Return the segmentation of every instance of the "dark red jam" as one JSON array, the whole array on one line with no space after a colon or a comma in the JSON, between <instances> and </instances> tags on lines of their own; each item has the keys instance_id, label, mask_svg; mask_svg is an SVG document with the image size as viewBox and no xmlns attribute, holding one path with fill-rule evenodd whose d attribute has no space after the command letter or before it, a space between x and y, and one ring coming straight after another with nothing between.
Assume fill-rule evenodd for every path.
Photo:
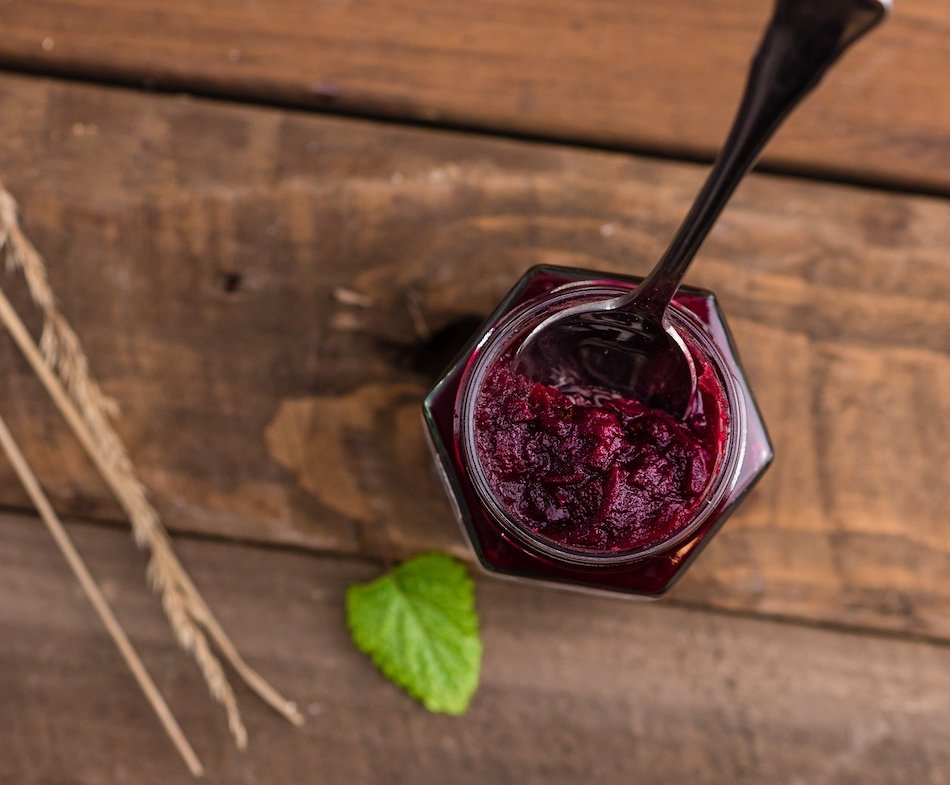
<instances>
[{"instance_id":1,"label":"dark red jam","mask_svg":"<svg viewBox=\"0 0 950 785\"><path fill-rule=\"evenodd\" d=\"M554 544L587 552L606 553L645 549L670 539L695 517L712 482L726 442L728 410L722 387L710 364L695 350L699 388L685 421L631 399L569 395L513 371L507 355L490 367L476 399L474 436L477 455L489 485L501 505L518 524Z\"/></svg>"}]
</instances>

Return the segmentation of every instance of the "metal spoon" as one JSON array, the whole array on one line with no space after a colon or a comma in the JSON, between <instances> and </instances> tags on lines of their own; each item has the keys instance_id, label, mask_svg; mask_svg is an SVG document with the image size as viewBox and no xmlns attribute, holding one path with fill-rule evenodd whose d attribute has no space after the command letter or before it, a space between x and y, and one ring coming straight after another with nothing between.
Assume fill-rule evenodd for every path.
<instances>
[{"instance_id":1,"label":"metal spoon","mask_svg":"<svg viewBox=\"0 0 950 785\"><path fill-rule=\"evenodd\" d=\"M663 408L678 417L685 417L696 388L696 372L689 350L665 317L666 310L694 256L738 184L782 121L850 45L877 25L889 12L892 0L777 0L774 13L752 62L744 95L730 132L710 174L664 256L637 289L630 294L566 308L541 322L528 334L514 357L520 371L539 381L576 388L584 384Z\"/></svg>"}]
</instances>

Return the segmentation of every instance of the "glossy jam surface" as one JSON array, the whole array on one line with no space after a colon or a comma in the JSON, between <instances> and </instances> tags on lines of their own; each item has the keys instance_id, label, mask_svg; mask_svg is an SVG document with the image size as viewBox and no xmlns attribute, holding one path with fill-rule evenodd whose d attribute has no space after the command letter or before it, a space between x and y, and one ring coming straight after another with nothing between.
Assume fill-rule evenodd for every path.
<instances>
[{"instance_id":1,"label":"glossy jam surface","mask_svg":"<svg viewBox=\"0 0 950 785\"><path fill-rule=\"evenodd\" d=\"M726 404L721 384L707 361L694 350L700 386L685 422L631 399L571 396L514 372L506 355L489 367L476 401L474 434L477 454L489 486L501 505L518 524L553 544L592 553L610 553L646 548L668 540L693 519L710 486L724 448L728 426Z\"/></svg>"}]
</instances>

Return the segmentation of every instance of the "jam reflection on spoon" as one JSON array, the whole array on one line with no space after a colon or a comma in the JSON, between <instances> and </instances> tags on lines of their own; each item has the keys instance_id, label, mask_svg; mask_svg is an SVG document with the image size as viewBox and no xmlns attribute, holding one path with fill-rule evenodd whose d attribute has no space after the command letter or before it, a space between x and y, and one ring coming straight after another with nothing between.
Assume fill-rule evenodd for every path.
<instances>
[{"instance_id":1,"label":"jam reflection on spoon","mask_svg":"<svg viewBox=\"0 0 950 785\"><path fill-rule=\"evenodd\" d=\"M890 10L892 0L779 0L751 65L745 91L731 130L707 180L665 254L640 286L630 294L571 307L546 318L529 333L515 355L516 370L546 384L592 384L625 397L632 397L684 419L696 390L696 370L685 344L666 318L666 311L694 256L733 192L782 121L849 46L882 21Z\"/></svg>"}]
</instances>

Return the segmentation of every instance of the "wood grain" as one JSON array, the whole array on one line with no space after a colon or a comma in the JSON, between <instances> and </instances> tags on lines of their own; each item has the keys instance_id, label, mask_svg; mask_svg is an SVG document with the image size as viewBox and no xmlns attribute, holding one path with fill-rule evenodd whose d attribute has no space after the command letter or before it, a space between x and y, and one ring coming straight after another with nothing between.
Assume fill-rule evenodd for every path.
<instances>
[{"instance_id":1,"label":"wood grain","mask_svg":"<svg viewBox=\"0 0 950 785\"><path fill-rule=\"evenodd\" d=\"M373 577L379 569L363 562L188 540L176 543L203 590L250 660L305 707L309 722L297 731L246 694L241 695L251 734L249 752L237 754L194 666L174 645L158 606L144 586L141 560L121 532L76 525L71 530L209 768L208 783L359 785L366 783L516 783L554 785L584 781L758 785L763 782L902 785L946 782L950 776L950 747L945 743L950 714L950 648L674 608L587 597L482 579L476 586L485 642L482 682L469 713L460 718L431 715L382 679L348 640L342 609L346 585ZM191 782L36 519L0 517L0 695L0 781L21 785Z\"/></svg>"},{"instance_id":2,"label":"wood grain","mask_svg":"<svg viewBox=\"0 0 950 785\"><path fill-rule=\"evenodd\" d=\"M340 110L667 151L677 155L711 155L722 141L770 3L759 0L586 0L485 0L463 3L440 0L362 0L347 2L300 0L214 0L195 4L178 0L35 0L3 3L4 34L0 40L0 62L22 68ZM771 165L950 191L950 4L925 0L901 0L887 26L853 52L781 134L767 155Z\"/></svg>"},{"instance_id":3,"label":"wood grain","mask_svg":"<svg viewBox=\"0 0 950 785\"><path fill-rule=\"evenodd\" d=\"M658 257L704 174L700 167L546 146L22 78L0 78L0 111L9 120L0 173L22 203L26 227L50 261L53 284L89 350L95 371L125 411L119 426L157 504L173 529L391 559L433 547L466 554L426 453L419 423L419 400L450 354L530 264L555 262L638 274ZM688 280L719 292L777 447L777 461L764 480L675 591L680 601L950 637L950 546L945 534L950 498L950 260L950 202L761 176L744 183ZM0 342L0 405L63 513L116 518L106 492L7 340ZM0 465L0 504L24 502L8 469Z\"/></svg>"}]
</instances>

